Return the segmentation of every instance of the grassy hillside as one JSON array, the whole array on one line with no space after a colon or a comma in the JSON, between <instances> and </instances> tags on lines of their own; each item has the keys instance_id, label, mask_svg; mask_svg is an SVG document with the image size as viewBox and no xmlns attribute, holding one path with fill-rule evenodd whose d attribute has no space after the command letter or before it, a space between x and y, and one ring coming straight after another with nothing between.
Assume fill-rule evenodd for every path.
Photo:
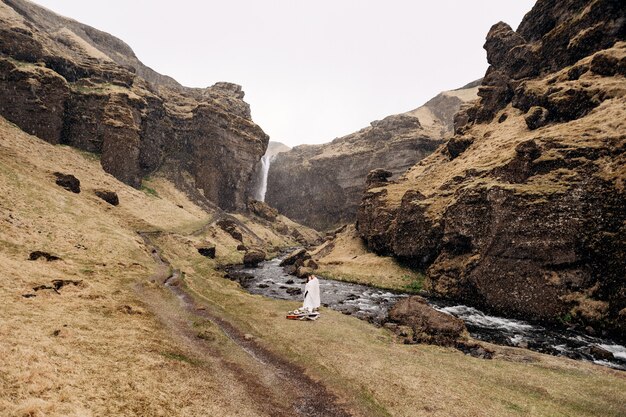
<instances>
[{"instance_id":1,"label":"grassy hillside","mask_svg":"<svg viewBox=\"0 0 626 417\"><path fill-rule=\"evenodd\" d=\"M0 416L98 416L102 415L153 416L288 416L299 410L298 399L307 395L291 383L301 373L329 391L319 401L331 400L355 416L499 416L522 415L545 416L618 416L626 414L626 378L623 373L588 364L515 349L498 348L495 360L474 359L450 348L398 344L391 333L354 318L324 309L320 321L304 323L284 320L283 314L297 304L249 295L214 269L218 264L242 260L237 243L213 222L224 213L205 213L163 179L155 178L145 182L143 191L130 188L102 171L96 157L64 146L54 146L26 134L0 118L0 302ZM294 244L257 219L241 217L252 233L244 235L244 244L267 247ZM181 270L180 287L193 297L186 305L161 282L174 269ZM81 193L77 195L55 185L55 171L74 175L81 180ZM113 207L93 194L95 188L118 192L121 205ZM152 231L150 241L171 265L158 263L138 231ZM202 257L195 248L204 242L217 244L217 260ZM61 259L28 261L30 252L40 250ZM53 280L66 280L66 285L55 290ZM52 288L34 291L40 285Z\"/></svg>"}]
</instances>

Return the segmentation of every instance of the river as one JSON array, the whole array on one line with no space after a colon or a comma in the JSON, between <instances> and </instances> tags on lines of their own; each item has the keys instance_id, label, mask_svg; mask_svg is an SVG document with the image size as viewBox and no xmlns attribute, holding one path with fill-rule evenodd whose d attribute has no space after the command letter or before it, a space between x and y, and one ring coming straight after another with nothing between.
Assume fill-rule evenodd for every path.
<instances>
[{"instance_id":1,"label":"river","mask_svg":"<svg viewBox=\"0 0 626 417\"><path fill-rule=\"evenodd\" d=\"M548 354L587 361L617 369L626 370L626 348L610 340L590 336L573 330L548 328L522 321L493 316L471 307L431 298L428 302L438 310L458 317L464 321L472 337L476 339L500 345L521 347ZM409 294L374 288L363 285L327 279L320 279L320 289L323 306L380 325L386 321L389 310L394 303ZM247 275L245 279L240 279L241 284L248 292L282 300L302 300L302 290L304 281L294 276L286 274L279 265L280 258L261 263L257 268L243 268L239 270ZM594 345L613 354L613 359L603 359L594 353Z\"/></svg>"}]
</instances>

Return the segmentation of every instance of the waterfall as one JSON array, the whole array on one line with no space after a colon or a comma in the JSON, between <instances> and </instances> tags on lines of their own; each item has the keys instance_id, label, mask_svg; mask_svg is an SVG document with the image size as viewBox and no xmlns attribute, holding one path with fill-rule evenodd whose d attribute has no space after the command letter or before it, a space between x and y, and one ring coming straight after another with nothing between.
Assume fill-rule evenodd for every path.
<instances>
[{"instance_id":1,"label":"waterfall","mask_svg":"<svg viewBox=\"0 0 626 417\"><path fill-rule=\"evenodd\" d=\"M261 159L261 164L260 177L257 183L258 185L257 189L255 192L255 199L261 201L265 201L265 197L267 189L268 175L270 165L275 155L264 155Z\"/></svg>"}]
</instances>

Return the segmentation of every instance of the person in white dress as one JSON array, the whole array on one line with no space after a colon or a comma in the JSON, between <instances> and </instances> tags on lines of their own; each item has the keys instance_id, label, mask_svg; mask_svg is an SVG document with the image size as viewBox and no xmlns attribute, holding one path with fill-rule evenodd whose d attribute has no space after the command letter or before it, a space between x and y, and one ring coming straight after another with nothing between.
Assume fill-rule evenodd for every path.
<instances>
[{"instance_id":1,"label":"person in white dress","mask_svg":"<svg viewBox=\"0 0 626 417\"><path fill-rule=\"evenodd\" d=\"M318 310L320 306L320 299L319 280L314 274L309 275L307 284L305 285L304 298L303 309L309 312L313 312Z\"/></svg>"}]
</instances>

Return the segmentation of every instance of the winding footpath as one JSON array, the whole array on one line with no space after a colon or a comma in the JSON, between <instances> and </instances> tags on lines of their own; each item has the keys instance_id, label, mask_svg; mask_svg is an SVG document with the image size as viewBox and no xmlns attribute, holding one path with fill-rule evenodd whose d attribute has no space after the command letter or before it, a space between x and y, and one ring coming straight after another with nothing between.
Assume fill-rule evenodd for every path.
<instances>
[{"instance_id":1,"label":"winding footpath","mask_svg":"<svg viewBox=\"0 0 626 417\"><path fill-rule=\"evenodd\" d=\"M304 369L275 354L246 335L233 324L208 310L205 306L199 305L180 283L181 273L164 258L152 238L159 232L138 232L158 266L150 280L168 288L179 298L183 307L190 316L208 320L214 324L233 342L260 365L264 375L254 375L255 370L243 369L231 362L224 362L244 385L252 400L261 405L264 412L271 416L282 417L302 416L311 417L349 417L354 415L342 406L335 395L329 392L325 386L306 375ZM218 353L208 348L201 339L190 337L186 338L197 346L197 351L214 356ZM191 335L193 331L191 322L187 319L185 324L187 328L181 330L183 334Z\"/></svg>"}]
</instances>

